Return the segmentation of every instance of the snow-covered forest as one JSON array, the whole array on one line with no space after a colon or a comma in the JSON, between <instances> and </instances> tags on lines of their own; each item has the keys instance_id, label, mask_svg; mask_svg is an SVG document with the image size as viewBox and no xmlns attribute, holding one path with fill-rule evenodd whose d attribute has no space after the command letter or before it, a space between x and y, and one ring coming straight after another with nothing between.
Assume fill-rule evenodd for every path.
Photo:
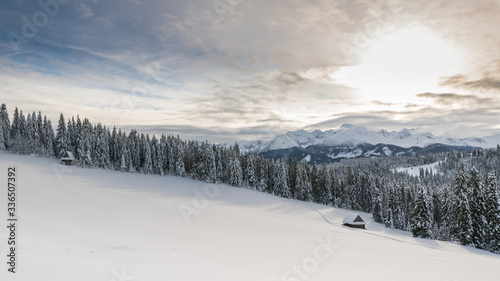
<instances>
[{"instance_id":1,"label":"snow-covered forest","mask_svg":"<svg viewBox=\"0 0 500 281\"><path fill-rule=\"evenodd\" d=\"M233 186L252 189L273 194L277 196L372 213L375 221L392 228L410 231L417 237L445 240L500 253L500 189L497 179L500 174L500 148L479 150L469 153L434 154L418 157L391 157L371 159L352 159L331 165L299 162L293 159L273 160L247 152L241 152L237 143L229 147L191 140L187 141L175 136L151 136L132 130L128 133L116 128L109 128L99 123L93 125L87 118L73 117L66 119L61 113L55 132L50 121L38 111L26 115L15 107L11 123L6 105L2 104L0 111L0 149L22 154L34 154L45 157L61 157L67 150L74 153L77 165L83 168L98 168L118 170L125 172L186 177L210 183L227 183ZM439 173L421 169L418 177L403 173L394 172L394 168L431 164L439 161Z\"/></svg>"}]
</instances>

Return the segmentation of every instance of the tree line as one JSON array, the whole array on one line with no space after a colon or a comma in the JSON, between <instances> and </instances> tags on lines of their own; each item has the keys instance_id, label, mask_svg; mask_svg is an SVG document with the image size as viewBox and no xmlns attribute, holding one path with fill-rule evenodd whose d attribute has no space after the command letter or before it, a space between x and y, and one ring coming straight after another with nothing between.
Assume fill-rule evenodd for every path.
<instances>
[{"instance_id":1,"label":"tree line","mask_svg":"<svg viewBox=\"0 0 500 281\"><path fill-rule=\"evenodd\" d=\"M371 213L374 220L391 228L410 231L417 237L445 240L500 253L500 193L497 179L499 172L500 148L464 153L433 154L419 157L392 157L372 159L354 159L331 165L301 162L292 158L273 160L246 151L242 152L237 144L226 146L191 140L183 140L178 136L169 135L151 136L132 130L128 133L114 127L110 128L98 123L93 125L87 118L73 117L67 119L61 113L55 133L50 122L41 112L24 114L15 107L11 124L6 105L2 104L0 108L0 149L6 149L21 154L35 154L46 157L62 157L68 150L74 153L77 165L83 168L102 168L137 173L188 177L209 183L226 183L236 187L248 188L282 197ZM431 163L439 160L439 173L422 170L417 177L393 171L394 166L420 165ZM497 166L496 170L487 170Z\"/></svg>"}]
</instances>

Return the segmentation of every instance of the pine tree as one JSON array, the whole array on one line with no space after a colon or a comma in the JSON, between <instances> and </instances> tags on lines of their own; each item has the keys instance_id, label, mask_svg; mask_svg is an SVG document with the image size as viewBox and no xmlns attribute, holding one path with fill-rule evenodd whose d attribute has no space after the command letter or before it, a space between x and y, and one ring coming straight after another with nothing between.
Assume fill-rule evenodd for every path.
<instances>
[{"instance_id":1,"label":"pine tree","mask_svg":"<svg viewBox=\"0 0 500 281\"><path fill-rule=\"evenodd\" d=\"M123 148L123 142L124 140L123 135L121 129L119 129L117 133L116 128L117 127L113 127L113 131L111 134L111 138L109 150L110 150L110 156L111 162L114 168L122 170L122 157L124 153Z\"/></svg>"},{"instance_id":2,"label":"pine tree","mask_svg":"<svg viewBox=\"0 0 500 281\"><path fill-rule=\"evenodd\" d=\"M275 163L274 173L273 194L284 198L290 198L290 191L287 182L288 175L287 174L286 162L283 162L279 160Z\"/></svg>"},{"instance_id":3,"label":"pine tree","mask_svg":"<svg viewBox=\"0 0 500 281\"><path fill-rule=\"evenodd\" d=\"M484 185L481 179L477 170L473 167L469 173L467 185L470 193L470 206L472 225L472 232L471 236L472 240L472 244L477 248L483 249L485 245L486 232L486 228L487 224L485 215L486 213L486 199L484 193Z\"/></svg>"},{"instance_id":4,"label":"pine tree","mask_svg":"<svg viewBox=\"0 0 500 281\"><path fill-rule=\"evenodd\" d=\"M4 132L1 128L0 130L0 150L6 150L7 145L6 145L4 136Z\"/></svg>"},{"instance_id":5,"label":"pine tree","mask_svg":"<svg viewBox=\"0 0 500 281\"><path fill-rule=\"evenodd\" d=\"M256 167L257 181L257 190L261 192L265 192L268 188L267 184L268 180L267 175L269 174L267 173L268 167L267 169L268 162L264 159L262 155L257 158L256 164L257 163Z\"/></svg>"},{"instance_id":6,"label":"pine tree","mask_svg":"<svg viewBox=\"0 0 500 281\"><path fill-rule=\"evenodd\" d=\"M127 167L127 164L125 156L126 155L126 151L125 150L122 154L121 159L120 169L122 172L126 171Z\"/></svg>"},{"instance_id":7,"label":"pine tree","mask_svg":"<svg viewBox=\"0 0 500 281\"><path fill-rule=\"evenodd\" d=\"M5 104L2 104L0 107L0 150L4 150L10 147L11 139L11 126L8 113L7 108Z\"/></svg>"},{"instance_id":8,"label":"pine tree","mask_svg":"<svg viewBox=\"0 0 500 281\"><path fill-rule=\"evenodd\" d=\"M239 158L237 154L236 150L235 150L231 152L231 154L229 166L230 175L229 180L229 184L236 187L241 187L243 178L242 170Z\"/></svg>"},{"instance_id":9,"label":"pine tree","mask_svg":"<svg viewBox=\"0 0 500 281\"><path fill-rule=\"evenodd\" d=\"M68 147L68 133L66 129L66 125L63 114L61 112L60 116L55 139L55 148L54 146L55 152L54 150L56 157L62 158L63 157Z\"/></svg>"},{"instance_id":10,"label":"pine tree","mask_svg":"<svg viewBox=\"0 0 500 281\"><path fill-rule=\"evenodd\" d=\"M332 194L334 194L334 196L332 199L333 206L337 207L341 207L343 204L344 190L344 186L341 182L341 177L338 170L334 169L333 173L334 182L332 183L332 187L333 189Z\"/></svg>"},{"instance_id":11,"label":"pine tree","mask_svg":"<svg viewBox=\"0 0 500 281\"><path fill-rule=\"evenodd\" d=\"M110 161L110 152L108 136L106 131L107 131L106 127L102 127L102 126L99 122L94 129L93 140L92 142L94 143L93 147L94 161L94 165L99 168L107 169L111 166Z\"/></svg>"},{"instance_id":12,"label":"pine tree","mask_svg":"<svg viewBox=\"0 0 500 281\"><path fill-rule=\"evenodd\" d=\"M33 111L33 114L28 113L27 117L26 118L26 127L25 125L26 130L25 132L24 139L26 142L26 146L25 150L22 154L38 154L37 148L39 147L38 142L38 136L36 132L36 115Z\"/></svg>"},{"instance_id":13,"label":"pine tree","mask_svg":"<svg viewBox=\"0 0 500 281\"><path fill-rule=\"evenodd\" d=\"M223 155L222 148L219 148L214 145L213 148L216 160L216 179L215 183L218 183L223 182L225 172L224 169L222 155Z\"/></svg>"},{"instance_id":14,"label":"pine tree","mask_svg":"<svg viewBox=\"0 0 500 281\"><path fill-rule=\"evenodd\" d=\"M487 233L486 248L491 251L495 253L500 254L500 188L496 176L490 172L487 177L486 181L486 190L487 194L486 209L487 210L486 217L487 228L486 229Z\"/></svg>"},{"instance_id":15,"label":"pine tree","mask_svg":"<svg viewBox=\"0 0 500 281\"><path fill-rule=\"evenodd\" d=\"M11 129L11 140L14 141L15 141L20 134L20 116L18 108L16 107L14 112L12 124Z\"/></svg>"},{"instance_id":16,"label":"pine tree","mask_svg":"<svg viewBox=\"0 0 500 281\"><path fill-rule=\"evenodd\" d=\"M405 220L405 211L402 205L403 205L404 200L403 196L404 192L404 188L400 186L394 181L390 182L390 190L388 197L388 204L389 208L392 212L392 224L395 229L406 230L407 226Z\"/></svg>"},{"instance_id":17,"label":"pine tree","mask_svg":"<svg viewBox=\"0 0 500 281\"><path fill-rule=\"evenodd\" d=\"M393 210L389 208L385 214L384 219L385 226L389 228L394 229Z\"/></svg>"},{"instance_id":18,"label":"pine tree","mask_svg":"<svg viewBox=\"0 0 500 281\"><path fill-rule=\"evenodd\" d=\"M175 175L180 177L184 177L186 173L184 161L184 150L182 142L177 137L175 156L176 156L175 163Z\"/></svg>"},{"instance_id":19,"label":"pine tree","mask_svg":"<svg viewBox=\"0 0 500 281\"><path fill-rule=\"evenodd\" d=\"M472 220L469 202L470 193L467 186L467 178L463 164L462 164L457 172L455 176L455 182L452 190L451 211L451 238L456 241L457 241L463 245L472 245Z\"/></svg>"},{"instance_id":20,"label":"pine tree","mask_svg":"<svg viewBox=\"0 0 500 281\"><path fill-rule=\"evenodd\" d=\"M307 195L306 197L305 193L304 170L302 166L302 164L298 163L296 168L295 175L295 189L292 193L294 199L297 199L302 201L306 201Z\"/></svg>"},{"instance_id":21,"label":"pine tree","mask_svg":"<svg viewBox=\"0 0 500 281\"><path fill-rule=\"evenodd\" d=\"M301 186L299 192L299 194L297 199L308 202L312 202L313 201L313 197L312 186L310 175L311 173L309 165L305 161L300 165L300 175L301 181L297 184Z\"/></svg>"},{"instance_id":22,"label":"pine tree","mask_svg":"<svg viewBox=\"0 0 500 281\"><path fill-rule=\"evenodd\" d=\"M319 198L319 203L327 205L331 200L331 179L328 168L324 162L318 172L319 190Z\"/></svg>"},{"instance_id":23,"label":"pine tree","mask_svg":"<svg viewBox=\"0 0 500 281\"><path fill-rule=\"evenodd\" d=\"M167 159L168 164L169 162L168 170L171 174L175 174L176 167L177 153L176 155L177 152L174 141L173 136L169 136L167 139L167 147L168 153L167 153L169 157Z\"/></svg>"},{"instance_id":24,"label":"pine tree","mask_svg":"<svg viewBox=\"0 0 500 281\"><path fill-rule=\"evenodd\" d=\"M72 120L68 120L67 125L67 150L72 151L77 154L77 149L78 133L80 129L81 131L81 121L77 115L77 120L76 122L73 116L71 119Z\"/></svg>"},{"instance_id":25,"label":"pine tree","mask_svg":"<svg viewBox=\"0 0 500 281\"><path fill-rule=\"evenodd\" d=\"M431 200L426 188L424 188L421 184L417 184L416 192L415 205L412 213L411 226L411 230L414 237L431 238L432 234L432 215Z\"/></svg>"},{"instance_id":26,"label":"pine tree","mask_svg":"<svg viewBox=\"0 0 500 281\"><path fill-rule=\"evenodd\" d=\"M152 157L153 173L159 175L163 175L163 160L161 148L161 145L157 138L153 135L152 139L151 140L151 151Z\"/></svg>"},{"instance_id":27,"label":"pine tree","mask_svg":"<svg viewBox=\"0 0 500 281\"><path fill-rule=\"evenodd\" d=\"M440 204L440 208L441 218L439 226L438 224L439 232L437 236L437 239L445 241L449 241L451 239L450 234L450 205L451 207L450 198L450 188L448 185L444 185L438 193L438 196Z\"/></svg>"},{"instance_id":28,"label":"pine tree","mask_svg":"<svg viewBox=\"0 0 500 281\"><path fill-rule=\"evenodd\" d=\"M201 146L203 147L202 154L202 158L204 165L205 170L205 174L203 178L204 181L208 183L216 183L217 181L217 169L216 165L214 152L213 149L208 142L206 142Z\"/></svg>"},{"instance_id":29,"label":"pine tree","mask_svg":"<svg viewBox=\"0 0 500 281\"><path fill-rule=\"evenodd\" d=\"M35 149L36 153L40 156L44 156L46 154L45 150L45 146L44 139L45 141L43 126L43 119L41 113L41 111L39 111L35 121L35 113L34 111L32 116L35 126Z\"/></svg>"},{"instance_id":30,"label":"pine tree","mask_svg":"<svg viewBox=\"0 0 500 281\"><path fill-rule=\"evenodd\" d=\"M52 128L52 124L50 120L48 120L46 116L44 116L43 125L43 136L44 140L43 141L45 148L45 155L46 157L50 157L54 156L54 132Z\"/></svg>"},{"instance_id":31,"label":"pine tree","mask_svg":"<svg viewBox=\"0 0 500 281\"><path fill-rule=\"evenodd\" d=\"M322 202L321 201L321 185L319 173L318 169L318 165L314 162L310 171L310 179L312 191L312 196L313 202L318 203Z\"/></svg>"},{"instance_id":32,"label":"pine tree","mask_svg":"<svg viewBox=\"0 0 500 281\"><path fill-rule=\"evenodd\" d=\"M287 181L290 191L290 198L292 198L296 199L297 197L297 189L296 184L297 174L297 170L298 162L292 157L291 156L288 160L288 177Z\"/></svg>"},{"instance_id":33,"label":"pine tree","mask_svg":"<svg viewBox=\"0 0 500 281\"><path fill-rule=\"evenodd\" d=\"M13 124L13 132L15 129L15 137L13 140L13 149L16 153L23 154L27 154L31 153L30 151L31 129L28 125L25 117L22 111L18 112L18 116L17 120L15 127ZM29 117L28 120L32 120Z\"/></svg>"},{"instance_id":34,"label":"pine tree","mask_svg":"<svg viewBox=\"0 0 500 281\"><path fill-rule=\"evenodd\" d=\"M77 151L76 149L77 155L76 157L80 166L84 168L90 168L93 166L92 151L91 145L92 127L88 119L84 119L83 124L76 126L82 128L78 130L77 137ZM77 124L80 119L78 118Z\"/></svg>"},{"instance_id":35,"label":"pine tree","mask_svg":"<svg viewBox=\"0 0 500 281\"><path fill-rule=\"evenodd\" d=\"M142 169L142 172L145 174L150 174L153 172L152 159L151 147L150 144L149 135L147 135L145 139L144 137L142 140L143 144L142 145L144 148L144 161Z\"/></svg>"},{"instance_id":36,"label":"pine tree","mask_svg":"<svg viewBox=\"0 0 500 281\"><path fill-rule=\"evenodd\" d=\"M161 159L162 167L162 175L169 172L169 155L170 151L168 145L168 139L163 133L160 140L160 151L159 151Z\"/></svg>"},{"instance_id":37,"label":"pine tree","mask_svg":"<svg viewBox=\"0 0 500 281\"><path fill-rule=\"evenodd\" d=\"M247 183L250 188L255 188L257 184L257 181L255 171L254 162L255 162L253 154L247 152L245 156L246 160L245 174L247 178L246 179Z\"/></svg>"},{"instance_id":38,"label":"pine tree","mask_svg":"<svg viewBox=\"0 0 500 281\"><path fill-rule=\"evenodd\" d=\"M373 200L372 198L373 206L373 213L372 211L374 221L379 223L383 223L383 201L381 188L382 186L378 177L375 180L372 190L372 194Z\"/></svg>"}]
</instances>

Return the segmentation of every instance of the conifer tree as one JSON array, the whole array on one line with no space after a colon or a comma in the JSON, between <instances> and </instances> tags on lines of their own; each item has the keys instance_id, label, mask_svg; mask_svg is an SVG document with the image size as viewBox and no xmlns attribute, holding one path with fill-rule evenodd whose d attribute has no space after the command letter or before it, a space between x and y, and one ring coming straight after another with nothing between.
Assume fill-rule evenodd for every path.
<instances>
[{"instance_id":1,"label":"conifer tree","mask_svg":"<svg viewBox=\"0 0 500 281\"><path fill-rule=\"evenodd\" d=\"M120 169L121 165L121 153L119 152L118 145L118 134L115 126L114 126L110 137L108 147L109 145L109 152L110 164L112 169Z\"/></svg>"},{"instance_id":2,"label":"conifer tree","mask_svg":"<svg viewBox=\"0 0 500 281\"><path fill-rule=\"evenodd\" d=\"M268 176L267 169L268 161L265 160L262 155L257 158L256 172L257 174L257 190L261 192L265 192L268 188L267 183L268 183L267 174Z\"/></svg>"},{"instance_id":3,"label":"conifer tree","mask_svg":"<svg viewBox=\"0 0 500 281\"><path fill-rule=\"evenodd\" d=\"M381 189L381 184L379 178L377 177L373 185L372 190L372 194L373 200L372 198L373 206L373 213L372 211L374 221L379 223L383 223L383 201Z\"/></svg>"},{"instance_id":4,"label":"conifer tree","mask_svg":"<svg viewBox=\"0 0 500 281\"><path fill-rule=\"evenodd\" d=\"M126 155L126 151L125 150L122 154L121 158L120 167L120 171L125 172L127 168L127 164L125 156Z\"/></svg>"},{"instance_id":5,"label":"conifer tree","mask_svg":"<svg viewBox=\"0 0 500 281\"><path fill-rule=\"evenodd\" d=\"M142 171L145 174L152 174L153 170L152 161L152 156L149 136L148 134L145 138L141 138L144 156L143 155L144 161Z\"/></svg>"},{"instance_id":6,"label":"conifer tree","mask_svg":"<svg viewBox=\"0 0 500 281\"><path fill-rule=\"evenodd\" d=\"M161 151L161 147L160 143L154 134L151 140L151 152L152 156L151 157L152 159L153 173L159 175L163 175L163 160Z\"/></svg>"},{"instance_id":7,"label":"conifer tree","mask_svg":"<svg viewBox=\"0 0 500 281\"><path fill-rule=\"evenodd\" d=\"M31 146L30 147L31 141L31 128L28 124L26 118L21 110L19 113L19 116L17 124L15 127L18 131L14 140L14 145L13 149L16 153L23 154L28 154L32 152L30 152ZM28 118L29 121L32 118Z\"/></svg>"},{"instance_id":8,"label":"conifer tree","mask_svg":"<svg viewBox=\"0 0 500 281\"><path fill-rule=\"evenodd\" d=\"M431 238L432 232L432 214L431 201L426 188L424 188L421 184L417 184L416 191L415 206L412 213L411 226L411 230L414 237Z\"/></svg>"},{"instance_id":9,"label":"conifer tree","mask_svg":"<svg viewBox=\"0 0 500 281\"><path fill-rule=\"evenodd\" d=\"M238 150L236 149L231 152L230 151L231 155L229 165L229 170L230 174L229 177L229 181L230 185L237 187L241 187L243 178L241 165L240 162L238 155L236 154Z\"/></svg>"},{"instance_id":10,"label":"conifer tree","mask_svg":"<svg viewBox=\"0 0 500 281\"><path fill-rule=\"evenodd\" d=\"M8 113L7 108L5 104L2 104L0 107L0 150L4 150L9 148L11 143L11 126Z\"/></svg>"},{"instance_id":11,"label":"conifer tree","mask_svg":"<svg viewBox=\"0 0 500 281\"><path fill-rule=\"evenodd\" d=\"M298 162L292 157L291 156L288 160L288 166L287 164L288 170L288 177L287 181L290 191L290 198L292 198L296 199L297 197L297 189L296 184L297 174L297 170Z\"/></svg>"},{"instance_id":12,"label":"conifer tree","mask_svg":"<svg viewBox=\"0 0 500 281\"><path fill-rule=\"evenodd\" d=\"M169 163L170 157L169 153L171 152L168 145L168 139L163 133L160 140L160 150L162 165L162 175L169 172Z\"/></svg>"},{"instance_id":13,"label":"conifer tree","mask_svg":"<svg viewBox=\"0 0 500 281\"><path fill-rule=\"evenodd\" d=\"M103 127L99 122L94 130L93 139L95 144L93 149L94 153L94 165L99 168L107 169L111 166L110 161L110 152L108 136L106 131L107 131L106 127Z\"/></svg>"},{"instance_id":14,"label":"conifer tree","mask_svg":"<svg viewBox=\"0 0 500 281\"><path fill-rule=\"evenodd\" d=\"M46 157L50 157L54 156L54 132L52 126L52 124L50 120L48 120L46 116L44 116L43 123L43 132L44 130L43 136L44 140L43 141L45 148L45 155Z\"/></svg>"},{"instance_id":15,"label":"conifer tree","mask_svg":"<svg viewBox=\"0 0 500 281\"><path fill-rule=\"evenodd\" d=\"M37 148L39 147L38 140L38 138L36 126L36 115L33 111L33 114L28 113L26 119L26 124L25 129L26 127L25 135L23 139L24 140L26 141L26 146L25 150L22 154L38 154Z\"/></svg>"},{"instance_id":16,"label":"conifer tree","mask_svg":"<svg viewBox=\"0 0 500 281\"><path fill-rule=\"evenodd\" d=\"M487 220L485 216L486 212L486 199L484 193L484 185L478 172L474 166L470 171L467 184L470 195L470 206L472 225L472 234L471 232L472 243L475 247L483 249L485 245Z\"/></svg>"},{"instance_id":17,"label":"conifer tree","mask_svg":"<svg viewBox=\"0 0 500 281\"><path fill-rule=\"evenodd\" d=\"M450 241L450 205L451 207L450 198L450 188L448 185L444 185L438 193L439 200L440 204L440 214L441 212L440 222L438 226L439 230L437 237L437 239L445 241Z\"/></svg>"},{"instance_id":18,"label":"conifer tree","mask_svg":"<svg viewBox=\"0 0 500 281\"><path fill-rule=\"evenodd\" d=\"M463 164L462 164L457 172L455 176L455 182L452 190L451 211L451 238L459 242L463 245L472 245L472 220L469 202L470 193L467 186L467 178Z\"/></svg>"},{"instance_id":19,"label":"conifer tree","mask_svg":"<svg viewBox=\"0 0 500 281\"><path fill-rule=\"evenodd\" d=\"M312 192L312 196L313 202L318 203L321 201L321 185L319 173L318 169L318 165L314 162L310 171L310 177Z\"/></svg>"},{"instance_id":20,"label":"conifer tree","mask_svg":"<svg viewBox=\"0 0 500 281\"><path fill-rule=\"evenodd\" d=\"M290 196L290 191L287 182L288 175L287 174L286 162L285 162L278 160L275 164L274 175L273 190L273 194L284 198L289 198Z\"/></svg>"},{"instance_id":21,"label":"conifer tree","mask_svg":"<svg viewBox=\"0 0 500 281\"><path fill-rule=\"evenodd\" d=\"M249 153L246 153L245 157L246 159L246 167L245 169L246 181L249 187L253 189L254 188L256 187L257 183L254 164L254 158L253 154Z\"/></svg>"},{"instance_id":22,"label":"conifer tree","mask_svg":"<svg viewBox=\"0 0 500 281\"><path fill-rule=\"evenodd\" d=\"M14 111L12 124L11 129L11 140L14 141L16 140L20 133L20 116L18 108L16 107Z\"/></svg>"},{"instance_id":23,"label":"conifer tree","mask_svg":"<svg viewBox=\"0 0 500 281\"><path fill-rule=\"evenodd\" d=\"M331 200L331 179L328 168L324 162L318 172L319 192L319 203L327 205Z\"/></svg>"},{"instance_id":24,"label":"conifer tree","mask_svg":"<svg viewBox=\"0 0 500 281\"><path fill-rule=\"evenodd\" d=\"M93 167L92 151L91 142L91 137L93 133L92 126L89 120L85 118L82 124L76 126L82 128L78 130L77 139L77 155L76 157L80 166L84 168L89 168ZM77 124L80 120L78 117Z\"/></svg>"},{"instance_id":25,"label":"conifer tree","mask_svg":"<svg viewBox=\"0 0 500 281\"><path fill-rule=\"evenodd\" d=\"M214 144L213 149L216 160L216 182L214 183L219 183L223 181L224 179L225 172L224 169L222 155L223 155L222 148L216 147Z\"/></svg>"},{"instance_id":26,"label":"conifer tree","mask_svg":"<svg viewBox=\"0 0 500 281\"><path fill-rule=\"evenodd\" d=\"M169 163L168 170L171 174L175 174L176 166L177 154L176 146L174 142L174 140L172 136L169 136L167 139L167 146L168 154L167 152L168 157L167 162Z\"/></svg>"},{"instance_id":27,"label":"conifer tree","mask_svg":"<svg viewBox=\"0 0 500 281\"><path fill-rule=\"evenodd\" d=\"M205 142L203 146L202 156L204 164L205 170L204 181L208 183L216 183L217 181L217 168L215 160L215 157L213 149L208 142Z\"/></svg>"},{"instance_id":28,"label":"conifer tree","mask_svg":"<svg viewBox=\"0 0 500 281\"><path fill-rule=\"evenodd\" d=\"M487 194L486 209L487 210L486 217L486 223L487 239L486 248L491 251L495 253L500 254L500 188L496 177L494 173L490 172L487 176L486 181L486 190Z\"/></svg>"},{"instance_id":29,"label":"conifer tree","mask_svg":"<svg viewBox=\"0 0 500 281\"><path fill-rule=\"evenodd\" d=\"M1 128L0 130L0 150L6 150L7 145L6 145L4 136L4 132Z\"/></svg>"},{"instance_id":30,"label":"conifer tree","mask_svg":"<svg viewBox=\"0 0 500 281\"><path fill-rule=\"evenodd\" d=\"M55 155L60 158L64 156L65 152L67 151L68 143L68 133L66 128L66 124L64 118L63 113L61 113L60 116L57 129L56 130L55 145L54 150L55 148Z\"/></svg>"},{"instance_id":31,"label":"conifer tree","mask_svg":"<svg viewBox=\"0 0 500 281\"><path fill-rule=\"evenodd\" d=\"M298 183L301 187L300 186L299 194L297 199L308 202L312 202L313 201L313 197L312 186L310 175L311 174L309 165L304 161L300 166L300 179L301 177L300 183Z\"/></svg>"},{"instance_id":32,"label":"conifer tree","mask_svg":"<svg viewBox=\"0 0 500 281\"><path fill-rule=\"evenodd\" d=\"M179 176L180 177L184 177L186 173L184 161L184 148L182 142L177 138L176 144L176 148L175 157L176 155L175 164L175 175Z\"/></svg>"},{"instance_id":33,"label":"conifer tree","mask_svg":"<svg viewBox=\"0 0 500 281\"><path fill-rule=\"evenodd\" d=\"M36 139L37 141L35 145L40 149L38 149L38 153L41 157L45 155L45 145L44 140L45 142L43 123L43 118L41 114L41 111L39 111L37 116L36 119L36 127L35 131L36 135ZM35 117L35 112L33 112L33 120Z\"/></svg>"}]
</instances>

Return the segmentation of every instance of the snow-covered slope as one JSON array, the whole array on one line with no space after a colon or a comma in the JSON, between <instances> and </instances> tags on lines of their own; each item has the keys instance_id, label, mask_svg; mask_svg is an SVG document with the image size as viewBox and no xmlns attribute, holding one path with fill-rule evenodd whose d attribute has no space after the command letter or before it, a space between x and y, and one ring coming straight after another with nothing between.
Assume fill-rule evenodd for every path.
<instances>
[{"instance_id":1,"label":"snow-covered slope","mask_svg":"<svg viewBox=\"0 0 500 281\"><path fill-rule=\"evenodd\" d=\"M342 219L349 211L313 204L278 198L270 195L240 188L208 184L183 178L140 175L95 169L89 170L59 165L57 160L14 155L0 151L0 182L4 183L0 207L3 219L6 211L5 189L7 166L13 164L18 166L19 206L19 232L18 271L15 275L7 272L5 261L0 267L0 280L73 280L134 281L175 280L259 281L274 280L440 280L497 280L500 273L500 257L484 251L443 242L412 238L409 233L387 229L371 220L371 215L360 213L367 222L367 230L347 228L341 225ZM0 227L0 252L5 260L7 228Z\"/></svg>"},{"instance_id":2,"label":"snow-covered slope","mask_svg":"<svg viewBox=\"0 0 500 281\"><path fill-rule=\"evenodd\" d=\"M377 131L368 129L364 127L350 124L345 124L334 130L308 132L304 130L295 131L280 135L267 142L245 142L243 147L251 151L258 153L280 149L285 149L293 147L299 147L306 148L312 145L331 146L354 146L365 143L374 145L379 144L387 144L394 145L405 148L414 147L424 147L433 144L441 144L453 146L467 146L487 148L496 147L500 142L500 135L496 135L482 138L478 138L474 137L457 139L443 136L435 136L430 133L422 132L418 129L403 129L400 131L391 131L381 130Z\"/></svg>"}]
</instances>

